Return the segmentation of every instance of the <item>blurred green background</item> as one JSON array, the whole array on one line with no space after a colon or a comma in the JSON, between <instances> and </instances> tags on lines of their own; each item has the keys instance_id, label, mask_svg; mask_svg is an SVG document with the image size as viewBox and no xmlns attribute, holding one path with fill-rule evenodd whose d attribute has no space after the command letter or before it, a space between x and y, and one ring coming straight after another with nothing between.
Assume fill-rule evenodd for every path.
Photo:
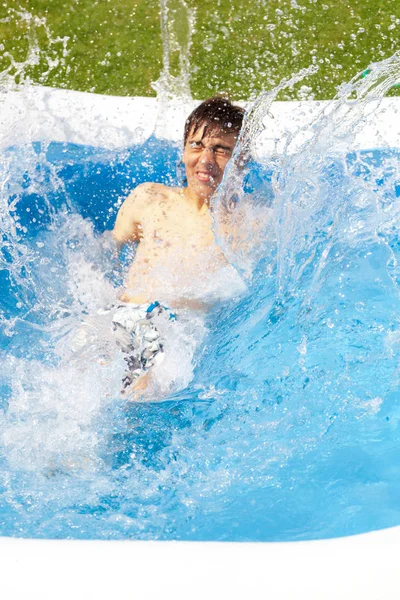
<instances>
[{"instance_id":1,"label":"blurred green background","mask_svg":"<svg viewBox=\"0 0 400 600\"><path fill-rule=\"evenodd\" d=\"M203 98L217 92L229 93L235 99L253 99L260 91L270 89L299 70L314 64L319 67L318 72L285 92L283 98L324 99L333 97L339 85L367 67L370 62L377 62L390 56L399 49L400 15L400 0L187 0L188 6L196 12L191 51L191 93L196 98ZM3 0L0 7L0 83L12 79L18 82L26 78L40 84L105 94L155 96L151 83L158 79L163 63L159 0Z\"/></svg>"}]
</instances>

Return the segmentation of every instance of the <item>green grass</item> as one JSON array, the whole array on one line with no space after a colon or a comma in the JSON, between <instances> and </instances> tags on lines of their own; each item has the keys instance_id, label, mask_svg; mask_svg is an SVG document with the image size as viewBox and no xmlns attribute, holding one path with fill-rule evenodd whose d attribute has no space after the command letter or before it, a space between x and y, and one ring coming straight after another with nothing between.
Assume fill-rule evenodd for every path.
<instances>
[{"instance_id":1,"label":"green grass","mask_svg":"<svg viewBox=\"0 0 400 600\"><path fill-rule=\"evenodd\" d=\"M273 88L281 80L312 64L318 65L318 72L284 94L284 98L311 97L319 99L332 97L340 84L347 81L370 64L390 56L399 49L400 17L400 0L297 0L238 0L187 0L187 4L197 12L191 55L191 89L194 97L203 98L217 92L225 92L238 99L252 98L262 90ZM3 0L0 9L0 72L6 70L18 80L28 76L33 81L41 84L106 94L127 95L154 95L151 83L159 77L162 66L162 47L158 1L154 0ZM17 75L18 67L12 61L24 61L35 36L41 49L35 65L24 69L22 75ZM30 26L9 9L25 11L38 18L45 17L51 39L42 24ZM68 35L68 53L63 63L49 71L48 59L62 56L62 43L54 40Z\"/></svg>"}]
</instances>

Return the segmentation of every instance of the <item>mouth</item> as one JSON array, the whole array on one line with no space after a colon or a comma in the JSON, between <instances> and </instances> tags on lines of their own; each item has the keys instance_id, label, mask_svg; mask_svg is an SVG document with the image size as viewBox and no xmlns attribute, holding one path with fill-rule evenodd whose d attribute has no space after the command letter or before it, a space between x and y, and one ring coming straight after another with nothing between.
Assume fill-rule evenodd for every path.
<instances>
[{"instance_id":1,"label":"mouth","mask_svg":"<svg viewBox=\"0 0 400 600\"><path fill-rule=\"evenodd\" d=\"M196 178L200 181L204 183L208 183L213 184L215 183L215 179L212 175L211 173L204 171L197 171L196 174Z\"/></svg>"}]
</instances>

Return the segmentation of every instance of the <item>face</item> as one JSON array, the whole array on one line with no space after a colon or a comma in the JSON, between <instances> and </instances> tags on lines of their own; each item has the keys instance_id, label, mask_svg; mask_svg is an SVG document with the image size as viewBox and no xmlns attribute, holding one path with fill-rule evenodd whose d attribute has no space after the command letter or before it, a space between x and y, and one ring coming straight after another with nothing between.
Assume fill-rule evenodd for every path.
<instances>
[{"instance_id":1,"label":"face","mask_svg":"<svg viewBox=\"0 0 400 600\"><path fill-rule=\"evenodd\" d=\"M208 201L222 180L224 171L227 164L232 155L237 139L238 133L226 133L219 129L216 129L209 132L204 132L206 126L204 125L199 127L196 133L190 132L187 138L183 156L183 161L185 165L189 194L196 199L204 201Z\"/></svg>"}]
</instances>

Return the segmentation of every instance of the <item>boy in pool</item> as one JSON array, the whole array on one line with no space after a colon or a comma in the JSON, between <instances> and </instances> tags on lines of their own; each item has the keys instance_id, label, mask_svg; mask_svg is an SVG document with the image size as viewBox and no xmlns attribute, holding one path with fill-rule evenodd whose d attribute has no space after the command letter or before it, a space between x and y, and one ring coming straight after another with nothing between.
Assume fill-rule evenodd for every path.
<instances>
[{"instance_id":1,"label":"boy in pool","mask_svg":"<svg viewBox=\"0 0 400 600\"><path fill-rule=\"evenodd\" d=\"M185 124L183 161L186 173L187 187L174 188L155 183L145 183L138 186L123 203L117 215L113 236L119 246L131 242L139 243L125 282L125 290L120 299L124 304L118 308L113 318L113 327L119 344L127 356L128 370L124 379L124 388L138 398L149 383L150 367L163 359L163 340L155 323L160 316L175 320L175 313L191 311L207 311L215 301L215 296L205 292L212 279L218 279L222 270L233 269L216 243L212 229L213 220L210 211L210 200L222 180L225 168L232 155L243 122L244 110L222 97L214 97L201 103L190 115Z\"/></svg>"}]
</instances>

